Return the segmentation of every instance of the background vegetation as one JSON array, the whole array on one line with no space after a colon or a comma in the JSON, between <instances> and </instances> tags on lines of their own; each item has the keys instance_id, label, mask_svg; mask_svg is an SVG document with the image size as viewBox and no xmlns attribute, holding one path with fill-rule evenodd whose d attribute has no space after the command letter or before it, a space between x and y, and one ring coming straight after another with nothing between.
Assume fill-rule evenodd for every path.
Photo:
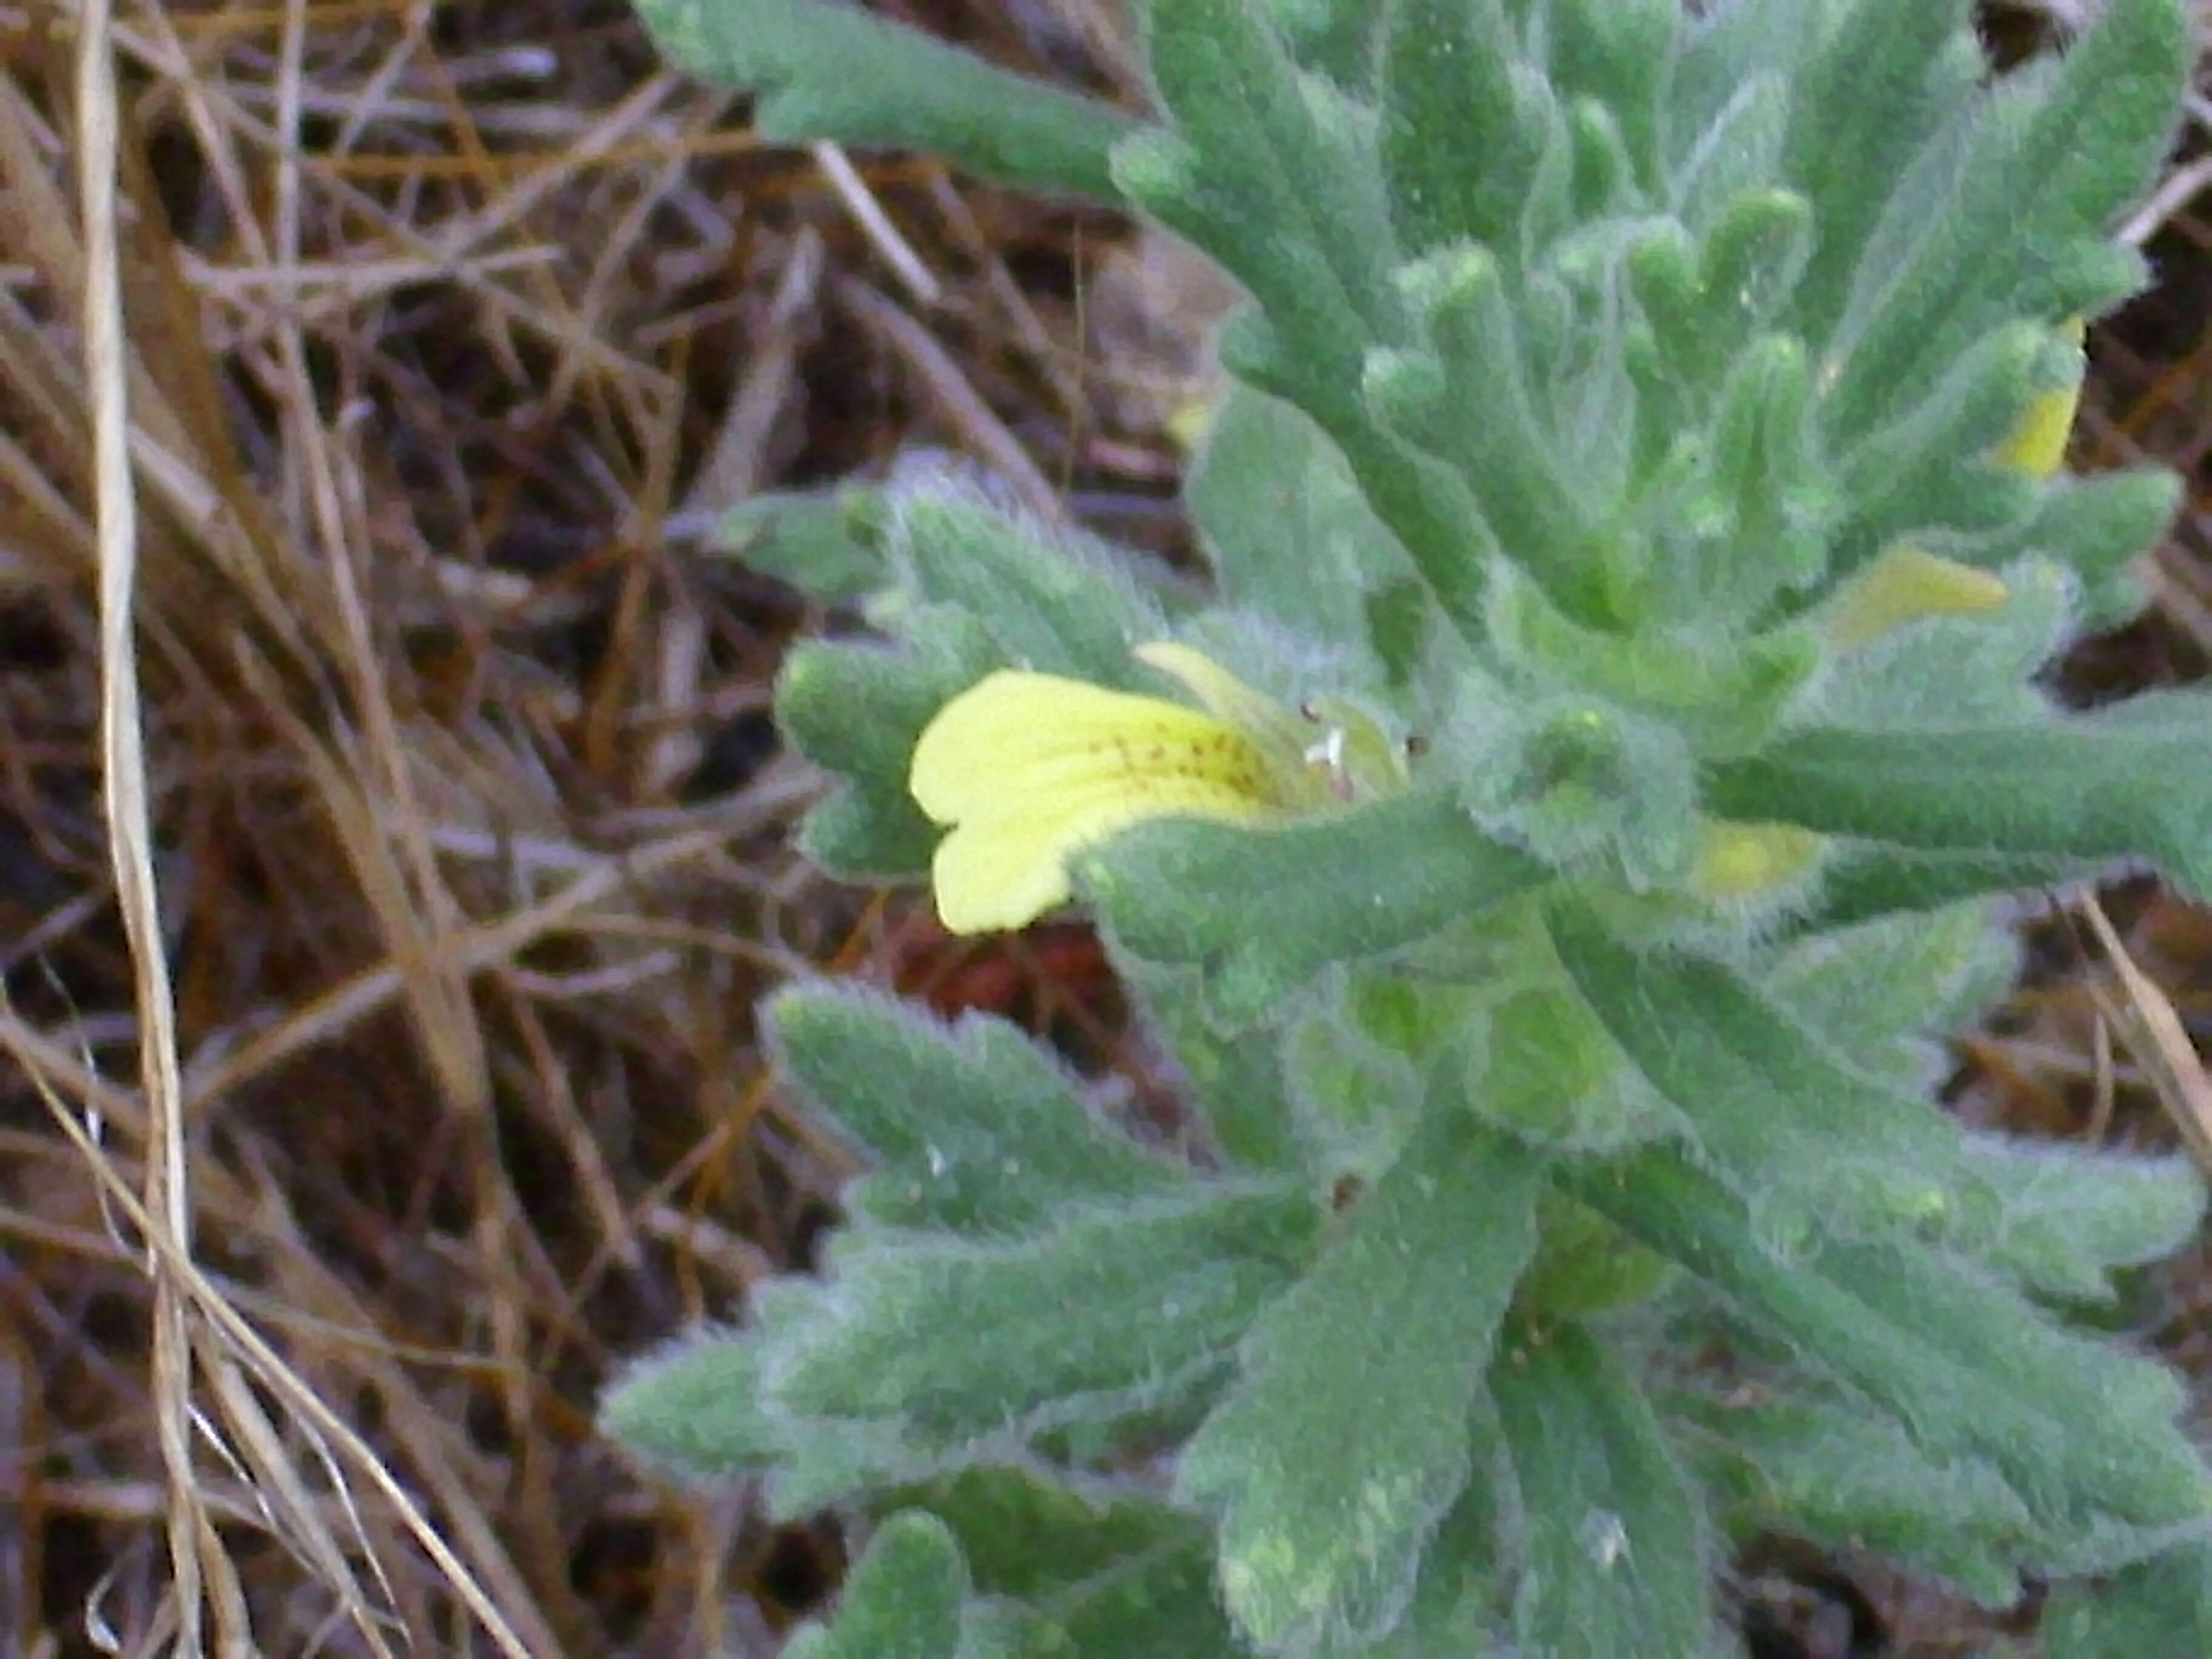
<instances>
[{"instance_id":1,"label":"background vegetation","mask_svg":"<svg viewBox=\"0 0 2212 1659\"><path fill-rule=\"evenodd\" d=\"M758 1654L837 1582L841 1540L646 1480L590 1430L610 1366L809 1256L848 1168L762 1079L750 1010L763 989L810 968L1017 1015L1089 1066L1152 1087L1088 938L1054 926L1014 942L948 942L919 894L866 895L816 883L782 847L809 787L762 712L783 643L824 621L718 556L701 533L729 503L951 448L988 465L1027 506L1177 554L1174 417L1204 386L1200 341L1223 297L1172 249L1105 216L979 189L930 162L763 148L738 104L661 69L623 8L582 0L416 5L368 0L126 7L104 32L115 119L79 61L87 10L0 6L0 1649L29 1654L150 1650L172 1638L189 1572L210 1589L211 1631L274 1653ZM2142 885L2103 895L2124 960L2079 910L2029 915L2031 971L2000 1018L1961 1047L1952 1102L1969 1119L2085 1140L2162 1144L2212 1112L2189 1041L2212 1038L2212 920ZM2160 284L2096 334L2077 468L2154 456L2192 484L2142 622L2079 647L2058 673L2083 702L2201 676L2212 661L2212 565L2202 528L2212 439L2212 106L2200 101L2166 181L2129 228L2152 250ZM1738 1590L1783 1654L1839 1654L1852 1626L1893 1655L1968 1650L1990 1628L1863 1564L1775 1547L1740 1562ZM1101 0L950 0L884 7L1026 70L1134 101L1120 27ZM130 393L140 513L135 694L100 617L99 461L87 412L118 383ZM2135 1314L2212 1397L2212 1282L2202 1255L2160 1273ZM146 835L103 821L100 757L143 721ZM101 351L94 295L112 233L128 327L119 354ZM1992 37L2025 50L2039 18L2007 7ZM111 209L77 180L112 156L122 185ZM173 990L173 1034L132 1012Z\"/></svg>"}]
</instances>

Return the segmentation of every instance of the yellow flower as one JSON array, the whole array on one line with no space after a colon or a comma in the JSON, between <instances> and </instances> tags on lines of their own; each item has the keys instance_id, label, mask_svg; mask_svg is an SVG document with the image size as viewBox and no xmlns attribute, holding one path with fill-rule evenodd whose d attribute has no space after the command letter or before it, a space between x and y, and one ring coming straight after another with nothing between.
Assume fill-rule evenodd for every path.
<instances>
[{"instance_id":1,"label":"yellow flower","mask_svg":"<svg viewBox=\"0 0 2212 1659\"><path fill-rule=\"evenodd\" d=\"M1337 762L1346 745L1341 727L1315 744L1314 728L1188 647L1158 642L1138 648L1137 658L1187 686L1206 708L1046 674L1014 669L994 672L946 703L921 735L910 764L909 790L927 816L951 828L933 857L933 880L941 921L954 933L1019 927L1071 896L1066 866L1073 854L1146 819L1176 816L1249 823L1321 809L1349 793Z\"/></svg>"}]
</instances>

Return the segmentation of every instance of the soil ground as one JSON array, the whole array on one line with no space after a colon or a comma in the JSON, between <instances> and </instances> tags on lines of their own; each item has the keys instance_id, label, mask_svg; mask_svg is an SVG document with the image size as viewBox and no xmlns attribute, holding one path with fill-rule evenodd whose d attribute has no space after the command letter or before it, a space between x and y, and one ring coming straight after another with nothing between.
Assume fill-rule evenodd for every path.
<instances>
[{"instance_id":1,"label":"soil ground","mask_svg":"<svg viewBox=\"0 0 2212 1659\"><path fill-rule=\"evenodd\" d=\"M793 973L846 973L1108 1048L1118 1014L1095 948L1072 926L981 946L946 939L914 896L828 887L784 847L812 784L765 712L783 647L823 618L718 552L708 531L728 503L955 449L1102 532L1171 552L1184 547L1170 417L1190 397L1217 296L1190 267L1111 215L1006 196L921 161L765 146L738 100L666 70L613 0L144 0L113 20L114 131L78 94L78 9L0 3L0 1650L31 1656L167 1650L184 1552L237 1651L763 1656L838 1582L836 1528L768 1526L743 1493L707 1498L658 1483L593 1434L592 1401L617 1364L811 1256L849 1164L763 1077L750 1008ZM2197 1045L2212 1037L2212 917L2140 883L2102 896L2140 981L2124 976L2079 908L2024 915L2030 971L1989 1028L1960 1041L1954 1104L1973 1119L2083 1141L2171 1145ZM2085 702L2203 676L2212 659L2212 201L2203 101L2137 223L2159 285L2096 331L2077 468L2159 459L2191 486L2141 621L2074 649L2056 683ZM2003 1626L1878 1571L1772 1547L1740 1565L1780 1654L1829 1659L1856 1613L1868 1653L1961 1654ZM1137 77L1101 0L894 0L890 9L1021 68L1134 102ZM101 466L85 410L119 381L137 425L137 695L100 611ZM2202 1250L2160 1274L2149 1333L2212 1394L2212 1285ZM131 754L143 738L144 834L104 822L100 753ZM118 359L82 307L112 228L130 325ZM106 147L122 164L112 210L81 194L76 163ZM171 1498L165 1468L197 1469L188 1502ZM156 1294L147 1241L177 1267ZM173 1033L133 1011L173 1006Z\"/></svg>"}]
</instances>

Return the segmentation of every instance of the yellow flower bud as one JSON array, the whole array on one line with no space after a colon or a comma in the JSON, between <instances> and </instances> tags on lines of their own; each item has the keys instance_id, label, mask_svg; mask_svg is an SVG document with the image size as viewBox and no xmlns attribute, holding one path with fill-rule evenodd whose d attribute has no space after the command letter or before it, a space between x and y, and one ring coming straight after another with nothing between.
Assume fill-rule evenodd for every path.
<instances>
[{"instance_id":1,"label":"yellow flower bud","mask_svg":"<svg viewBox=\"0 0 2212 1659\"><path fill-rule=\"evenodd\" d=\"M1858 573L1829 603L1821 624L1827 639L1840 650L1853 650L1912 622L1936 616L1983 614L2000 608L2009 595L2005 583L1990 573L1931 555L1905 543L1889 548Z\"/></svg>"},{"instance_id":2,"label":"yellow flower bud","mask_svg":"<svg viewBox=\"0 0 2212 1659\"><path fill-rule=\"evenodd\" d=\"M2063 462L2067 443L2080 401L2085 369L2081 349L2084 331L2081 320L2076 317L2064 326L2075 346L2075 366L2068 382L2038 395L2011 435L1996 450L1996 459L2032 477L2046 479L2056 474Z\"/></svg>"},{"instance_id":3,"label":"yellow flower bud","mask_svg":"<svg viewBox=\"0 0 2212 1659\"><path fill-rule=\"evenodd\" d=\"M1826 838L1814 832L1790 824L1708 819L1700 827L1698 852L1691 889L1704 899L1721 901L1750 899L1802 878L1820 858Z\"/></svg>"}]
</instances>

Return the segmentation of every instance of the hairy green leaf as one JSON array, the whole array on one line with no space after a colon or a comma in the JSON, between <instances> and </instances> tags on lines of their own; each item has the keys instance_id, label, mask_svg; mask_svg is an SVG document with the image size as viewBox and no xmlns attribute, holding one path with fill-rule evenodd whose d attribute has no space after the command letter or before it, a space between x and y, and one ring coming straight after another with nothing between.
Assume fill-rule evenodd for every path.
<instances>
[{"instance_id":1,"label":"hairy green leaf","mask_svg":"<svg viewBox=\"0 0 2212 1659\"><path fill-rule=\"evenodd\" d=\"M1932 853L2040 859L2051 865L2148 859L2197 896L2212 895L2212 702L2201 692L2154 692L2114 708L2031 725L1917 732L1826 727L1792 732L1761 754L1717 765L1707 776L1707 799L1723 813L1754 821L1772 819Z\"/></svg>"},{"instance_id":2,"label":"hairy green leaf","mask_svg":"<svg viewBox=\"0 0 2212 1659\"><path fill-rule=\"evenodd\" d=\"M1710 1589L1710 1528L1701 1499L1679 1468L1652 1407L1630 1373L1591 1331L1574 1322L1515 1328L1490 1370L1489 1385L1512 1458L1523 1529L1515 1623L1529 1651L1601 1659L1640 1659L1660 1653L1716 1659L1722 1650Z\"/></svg>"},{"instance_id":3,"label":"hairy green leaf","mask_svg":"<svg viewBox=\"0 0 2212 1659\"><path fill-rule=\"evenodd\" d=\"M931 149L994 181L1019 187L1064 191L1112 201L1106 161L1112 144L1137 126L1132 118L1103 104L1000 69L908 27L833 0L640 0L639 10L664 52L693 73L757 94L756 125L763 136L780 142L830 140L856 146Z\"/></svg>"},{"instance_id":4,"label":"hairy green leaf","mask_svg":"<svg viewBox=\"0 0 2212 1659\"><path fill-rule=\"evenodd\" d=\"M1260 1317L1242 1350L1242 1379L1184 1450L1177 1480L1182 1494L1222 1510L1221 1575L1224 1596L1240 1627L1266 1651L1306 1650L1319 1644L1383 1636L1404 1616L1423 1547L1473 1474L1468 1419L1498 1322L1534 1244L1534 1205L1540 1167L1535 1159L1437 1100L1429 1121L1352 1216L1348 1228L1307 1277Z\"/></svg>"},{"instance_id":5,"label":"hairy green leaf","mask_svg":"<svg viewBox=\"0 0 2212 1659\"><path fill-rule=\"evenodd\" d=\"M779 1070L875 1156L878 1167L847 1190L850 1212L881 1224L981 1236L1018 1233L1045 1224L1074 1205L1160 1196L1186 1190L1195 1178L1188 1170L1101 1122L1067 1070L1015 1027L997 1019L972 1015L950 1028L908 1005L858 988L808 986L780 991L764 1011Z\"/></svg>"}]
</instances>

